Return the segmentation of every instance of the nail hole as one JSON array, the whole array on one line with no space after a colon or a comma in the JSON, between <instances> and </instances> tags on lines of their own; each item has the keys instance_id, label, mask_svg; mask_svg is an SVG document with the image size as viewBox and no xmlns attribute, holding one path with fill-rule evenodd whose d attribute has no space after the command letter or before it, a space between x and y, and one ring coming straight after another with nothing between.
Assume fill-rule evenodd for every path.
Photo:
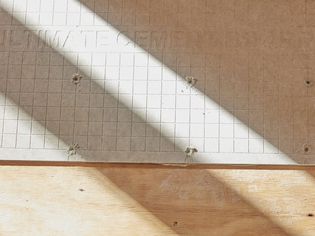
<instances>
[{"instance_id":1,"label":"nail hole","mask_svg":"<svg viewBox=\"0 0 315 236\"><path fill-rule=\"evenodd\" d=\"M86 191L84 189L80 188L79 191L84 192L82 191Z\"/></svg>"},{"instance_id":2,"label":"nail hole","mask_svg":"<svg viewBox=\"0 0 315 236\"><path fill-rule=\"evenodd\" d=\"M313 217L315 215L311 213L310 214L309 212L308 217Z\"/></svg>"}]
</instances>

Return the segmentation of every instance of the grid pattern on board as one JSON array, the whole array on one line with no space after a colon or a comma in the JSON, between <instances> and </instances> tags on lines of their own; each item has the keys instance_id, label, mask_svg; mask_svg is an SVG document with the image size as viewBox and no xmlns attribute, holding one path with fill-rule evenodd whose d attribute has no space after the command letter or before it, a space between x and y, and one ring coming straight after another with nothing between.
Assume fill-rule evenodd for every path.
<instances>
[{"instance_id":1,"label":"grid pattern on board","mask_svg":"<svg viewBox=\"0 0 315 236\"><path fill-rule=\"evenodd\" d=\"M308 34L313 35L312 15L302 9L313 9L307 3L287 4L274 9L270 3L252 5L250 1L244 1L239 5L228 4L223 1L206 0L196 1L150 1L113 1L40 0L14 1L0 0L2 8L0 12L0 88L1 92L0 113L1 148L31 150L43 149L67 151L72 144L78 144L81 151L96 153L105 161L108 151L113 159L125 152L128 162L128 155L160 153L171 156L177 153L180 161L184 160L186 147L195 147L204 162L210 162L218 156L223 163L244 162L255 162L257 157L268 157L264 162L272 162L284 153L299 163L311 163L313 159L314 134L314 88L311 81L314 71L311 64L313 56L311 51L313 39L302 32L301 26L305 27ZM72 80L75 74L83 77L76 83ZM258 9L262 13L255 18L251 13ZM272 9L282 14L269 14ZM189 82L190 77L196 79L194 83ZM254 161L248 161L247 153ZM159 161L151 158L150 162Z\"/></svg>"}]
</instances>

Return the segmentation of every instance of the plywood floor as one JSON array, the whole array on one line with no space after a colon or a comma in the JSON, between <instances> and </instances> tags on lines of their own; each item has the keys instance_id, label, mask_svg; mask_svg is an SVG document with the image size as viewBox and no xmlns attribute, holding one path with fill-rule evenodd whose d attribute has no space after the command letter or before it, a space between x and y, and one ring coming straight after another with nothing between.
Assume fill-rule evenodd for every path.
<instances>
[{"instance_id":1,"label":"plywood floor","mask_svg":"<svg viewBox=\"0 0 315 236\"><path fill-rule=\"evenodd\" d=\"M261 169L242 169L238 167L227 169L220 167L196 168L117 165L103 166L90 167L7 166L0 166L0 235L161 235L216 235L225 236L240 235L244 236L265 235L280 235L313 236L315 232L315 193L314 168L294 170L279 170L277 166L273 170Z\"/></svg>"}]
</instances>

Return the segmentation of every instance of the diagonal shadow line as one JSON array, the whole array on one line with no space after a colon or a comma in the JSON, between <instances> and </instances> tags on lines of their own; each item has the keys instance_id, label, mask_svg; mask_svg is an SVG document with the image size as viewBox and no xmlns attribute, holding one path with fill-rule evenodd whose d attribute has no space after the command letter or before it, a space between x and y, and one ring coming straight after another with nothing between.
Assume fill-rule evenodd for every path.
<instances>
[{"instance_id":1,"label":"diagonal shadow line","mask_svg":"<svg viewBox=\"0 0 315 236\"><path fill-rule=\"evenodd\" d=\"M251 106L254 113L251 113L252 117L244 117L244 114L240 113L239 114L235 113L235 108L241 108L250 109L249 106L244 105L244 97L235 97L239 99L231 102L228 95L227 100L221 98L219 94L212 90L206 92L205 94L207 95L229 111L249 127L253 129L272 144L288 155L298 163L303 163L310 160L304 158L303 151L301 147L303 144L313 142L309 138L309 134L304 132L306 131L298 125L301 124L306 124L305 120L308 120L308 115L303 114L303 115L295 117L297 113L305 113L308 107L303 108L303 106L307 101L307 95L313 91L306 92L305 88L303 88L303 79L308 76L302 76L302 80L295 81L283 97L287 101L281 101L274 91L281 89L281 84L288 84L286 79L287 73L280 80L277 89L273 89L274 81L270 80L267 81L269 87L267 87L267 99L263 101L260 99L263 94L260 93L256 94L257 90L255 87L255 83L261 82L261 78L253 81L252 87L254 87L249 96L254 97ZM169 61L177 63L174 64L165 62L161 52L164 49L155 50L151 48L150 36L148 36L149 40L150 41L143 44L137 40L136 36L137 28L129 25L125 27L121 27L121 20L123 15L119 20L119 14L122 14L120 2L116 1L117 5L112 5L112 9L114 12L108 12L106 18L101 14L97 14L110 23L116 28L121 31L134 42L141 46L161 61L162 61L176 72L183 77L188 74L180 73L176 59L178 51L185 53L187 48L194 48L195 45L203 45L200 47L197 46L197 51L208 51L204 48L208 42L202 39L203 34L197 35L200 37L184 37L185 39L189 38L190 42L186 42L185 48L181 48L172 55L173 57ZM161 24L157 27L153 27L146 21L141 21L146 18L137 18L136 13L145 15L148 9L138 4L136 9L132 8L128 11L127 9L128 19L137 20L140 30L143 30L143 26L147 27L147 33L153 32L158 28L159 31ZM175 19L172 11L164 8L163 10L158 12L158 19L169 18L170 20L163 27L177 28L174 23L179 19ZM264 71L270 74L272 79L280 79L275 77L277 71L276 66L265 65L264 67L258 66L256 72L260 73ZM243 81L242 78L236 76L236 79L241 80L240 84L235 84L240 86L240 91L233 91L234 88L229 87L225 90L225 94L231 95L232 94L243 93L245 88L250 86L250 84L243 87L241 86L243 82L248 83L248 81ZM201 24L188 25L184 23L184 27L180 29L187 32L197 29L202 30ZM272 54L263 57L261 62L264 64L269 60L276 64ZM252 56L246 64L253 62L253 76L256 76L255 70L258 63ZM277 55L276 60L287 62L286 57L289 56L285 54L283 55ZM113 15L117 14L118 18L113 18L118 20L117 22L109 20L108 13ZM211 66L223 63L215 60L215 58L209 58L213 60L210 64ZM97 8L93 8L93 2L90 1L91 5L86 4L94 13ZM200 91L205 92L205 87L196 84ZM199 12L195 12L195 15L199 16L203 13L200 8L198 8ZM216 46L219 45L220 38L215 35L213 40L218 40ZM266 46L267 48L270 46L271 50L275 50L275 45L268 45L268 42ZM305 73L305 70L299 70L302 68L297 68L298 73L302 72ZM295 86L303 91L301 94L296 90ZM132 5L136 5L134 0L128 2ZM262 103L263 103L263 112L259 111ZM265 116L267 118L267 122L260 119ZM297 138L295 141L292 137L292 132ZM243 76L242 71L242 67L238 76ZM278 104L278 109L275 109L274 102ZM268 126L263 127L260 125L264 122ZM286 108L279 112L279 107L284 107ZM159 8L159 3L153 6ZM211 85L218 81L211 81ZM249 97L245 95L245 99L249 100ZM236 40L238 35L236 34L234 40ZM197 72L195 77L199 79ZM243 41L249 42L250 40L247 39ZM279 133L278 134L274 132L276 129ZM218 68L211 68L211 70L215 70ZM136 23L131 20L131 24ZM241 46L240 50L245 50ZM191 66L191 62L186 64ZM210 52L215 51L211 48ZM218 52L222 49L220 46ZM245 48L249 45L245 44ZM242 60L241 60L240 64L243 64ZM229 63L227 63L227 67L229 67ZM256 109L254 109L258 107L258 113ZM277 120L274 124L273 120ZM302 93L303 98L300 98ZM290 96L295 95L295 98ZM291 138L286 138L291 135ZM293 70L291 73L297 71ZM81 3L85 4L82 0ZM187 2L183 3L187 5ZM229 50L232 48L226 48ZM267 50L265 48L261 50ZM294 112L294 116L291 114ZM261 48L258 52L260 53ZM242 54L240 58L242 59Z\"/></svg>"},{"instance_id":2,"label":"diagonal shadow line","mask_svg":"<svg viewBox=\"0 0 315 236\"><path fill-rule=\"evenodd\" d=\"M115 168L98 168L98 170L108 178L122 190L151 212L163 222L180 235L246 235L250 232L258 232L268 230L268 234L273 235L293 235L295 234L279 226L252 204L240 196L232 189L218 179L209 171L203 170L175 169L144 168L138 169L113 167ZM128 176L128 182L126 182L125 176ZM249 221L245 225L241 222Z\"/></svg>"},{"instance_id":3,"label":"diagonal shadow line","mask_svg":"<svg viewBox=\"0 0 315 236\"><path fill-rule=\"evenodd\" d=\"M269 18L253 15L250 19L232 12L231 17L226 19L215 16L209 24L204 24L204 14L211 15L211 7L214 7L213 12L219 9L214 5L208 8L198 2L194 3L177 3L183 10L177 19L172 10L173 5L154 4L153 8L159 9L153 16L155 23L151 24L152 12L148 2L140 2L127 1L128 8L123 9L123 3L118 1L107 8L104 12L95 6L93 2L87 3L78 0L129 38L132 43L140 46L176 73L184 78L187 74L185 67L189 67L189 74L201 81L196 88L221 106L248 127L253 130L271 144L297 163L302 164L312 164L314 160L314 151L304 152L304 146L310 147L315 145L312 133L313 123L311 117L313 113L311 105L314 88L304 88L305 80L310 80L310 75L314 73L309 69L312 62L305 52L312 47L312 38L309 42L303 37L303 33L294 28L293 32L302 38L298 38L299 46L294 43L295 37L290 43L286 44L273 39L274 29L267 32L254 29L263 26ZM180 32L185 41L167 44L168 37L162 34L170 32ZM264 6L255 2L251 7L259 13ZM187 22L186 15L196 16L197 23ZM123 23L123 11L126 15L128 20ZM199 63L205 67L195 67L196 71L191 69ZM292 6L289 12L294 12L298 7ZM204 77L200 70L205 74L209 73L211 77ZM219 10L224 11L226 6L222 4ZM155 39L152 34L161 32ZM238 32L231 27L239 27ZM224 90L224 95L220 94L220 90ZM234 73L228 70L233 67ZM227 30L219 31L219 27ZM167 57L165 61L165 51L167 51ZM207 29L210 25L210 35ZM194 10L185 12L189 8ZM301 7L306 10L306 5ZM252 36L257 41L252 41ZM292 37L292 31L288 36ZM211 24L216 24L213 28Z\"/></svg>"},{"instance_id":4,"label":"diagonal shadow line","mask_svg":"<svg viewBox=\"0 0 315 236\"><path fill-rule=\"evenodd\" d=\"M188 75L197 78L198 82L195 87L218 104L235 117L297 163L312 163L314 155L314 150L303 151L305 145L311 146L315 144L312 133L308 131L312 125L310 108L311 96L314 89L305 87L304 80L309 79L309 69L306 65L312 62L298 55L306 53L305 49L312 44L302 37L298 38L302 45L293 44L294 38L291 43L280 42L273 38L274 30L266 31L261 24L268 23L272 25L272 17L268 15L268 9L272 8L271 3L244 3L250 6L241 4L237 6L220 2L171 2L156 3L148 1L120 1L88 2L77 0L130 39L130 43L140 46L184 79ZM288 8L294 13L301 7L305 9L304 2L299 6L292 5L277 7ZM259 12L263 15L252 15L248 12L236 12L243 7L245 9L251 7L254 13ZM175 41L171 39L172 33L176 33ZM302 35L297 29L296 35Z\"/></svg>"},{"instance_id":5,"label":"diagonal shadow line","mask_svg":"<svg viewBox=\"0 0 315 236\"><path fill-rule=\"evenodd\" d=\"M222 195L227 194L229 198L234 199L235 203L242 208L242 213L247 214L249 218L254 216L253 224L247 228L241 230L253 230L259 228L263 229L267 227L271 229L274 235L290 235L290 232L286 232L278 226L249 202L243 199L207 171L203 170L195 171L180 170L164 171L157 170L159 176L156 180L155 175L148 175L141 171L135 173L131 173L134 171L126 171L127 174L132 174L136 181L132 181L131 184L122 186L125 181L122 177L126 175L117 174L117 169L113 170L100 171L127 193L145 207L167 225L173 224L173 219L170 218L169 211L187 213L187 207L186 202L178 198L178 194L177 190L170 192L167 188L163 190L157 190L163 179L171 178L168 181L172 188L177 185L179 179L189 178L191 180L201 179L211 187L204 194L208 194L212 197L217 194ZM56 127L46 120L46 106L37 106L25 105L22 96L25 92L21 88L17 91L12 91L6 86L2 86L5 90L5 95L18 105L20 109L32 116L32 119L37 121L53 134L57 136L69 146L74 142L79 141L80 135L75 135L70 139L71 136L64 136L60 134L68 132L68 127L75 127L75 121L67 121L67 127ZM190 203L195 208L193 214L184 214L181 218L179 229L173 228L174 231L180 233L192 232L190 228L190 221L192 216L197 217L200 221L204 230L211 232L215 224L210 224L214 222L212 209L206 207L209 202L199 205L198 199L192 199ZM153 189L157 188L155 194L162 194L165 199L176 199L175 206L163 205L158 211L152 201L147 202L140 196L136 194L135 189L141 188L141 181L142 177L149 178L152 183ZM34 48L26 50L21 49L21 52L26 53L30 51L36 51L37 57L43 52L47 52L52 55L57 52L46 45L45 48ZM2 84L16 83L20 85L24 82L22 78L6 79L2 77ZM79 69L74 65L70 65L70 62L62 56L58 58L63 61L62 66L64 71L66 66L73 68L73 73ZM226 217L226 213L229 208L221 205L215 213L219 213L221 218ZM81 83L89 88L93 86L100 87L94 81L87 79ZM72 89L63 92L69 94L81 93L84 88L79 92ZM221 235L220 232L227 230L223 227L219 229L215 229L216 234ZM40 42L43 46L43 42L33 34L32 36L35 42ZM191 182L187 180L187 184L182 187L188 191ZM227 217L227 228L234 217ZM82 150L79 150L85 160L89 160L90 157L84 155ZM12 48L8 47L4 50L13 54ZM50 93L48 90L41 98L45 99ZM20 65L11 65L14 69L18 71ZM64 85L70 80L66 76L63 81ZM48 81L56 80L56 77L46 79ZM62 120L57 119L56 123L61 124ZM67 109L74 109L74 107L67 106ZM52 93L53 96L58 96L58 93ZM125 107L121 104L122 109L129 109ZM82 120L78 122L83 126ZM209 225L207 219L211 219ZM4 70L1 74L6 74ZM216 187L212 191L212 186ZM171 172L175 173L174 177ZM201 232L196 233L201 235ZM18 26L23 28L25 26Z\"/></svg>"}]
</instances>

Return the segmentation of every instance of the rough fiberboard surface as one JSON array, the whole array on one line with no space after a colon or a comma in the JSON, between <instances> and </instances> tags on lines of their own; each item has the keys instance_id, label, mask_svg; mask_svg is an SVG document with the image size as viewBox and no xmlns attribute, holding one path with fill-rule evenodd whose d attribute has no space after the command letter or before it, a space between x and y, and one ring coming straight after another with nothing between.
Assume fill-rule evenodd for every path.
<instances>
[{"instance_id":1,"label":"rough fiberboard surface","mask_svg":"<svg viewBox=\"0 0 315 236\"><path fill-rule=\"evenodd\" d=\"M315 137L315 83L314 79L315 45L315 2L300 0L281 1L237 0L165 0L161 1L137 0L92 0L88 1L64 0L0 0L0 89L1 93L0 108L1 159L62 160L133 162L168 162L257 163L314 163Z\"/></svg>"}]
</instances>

